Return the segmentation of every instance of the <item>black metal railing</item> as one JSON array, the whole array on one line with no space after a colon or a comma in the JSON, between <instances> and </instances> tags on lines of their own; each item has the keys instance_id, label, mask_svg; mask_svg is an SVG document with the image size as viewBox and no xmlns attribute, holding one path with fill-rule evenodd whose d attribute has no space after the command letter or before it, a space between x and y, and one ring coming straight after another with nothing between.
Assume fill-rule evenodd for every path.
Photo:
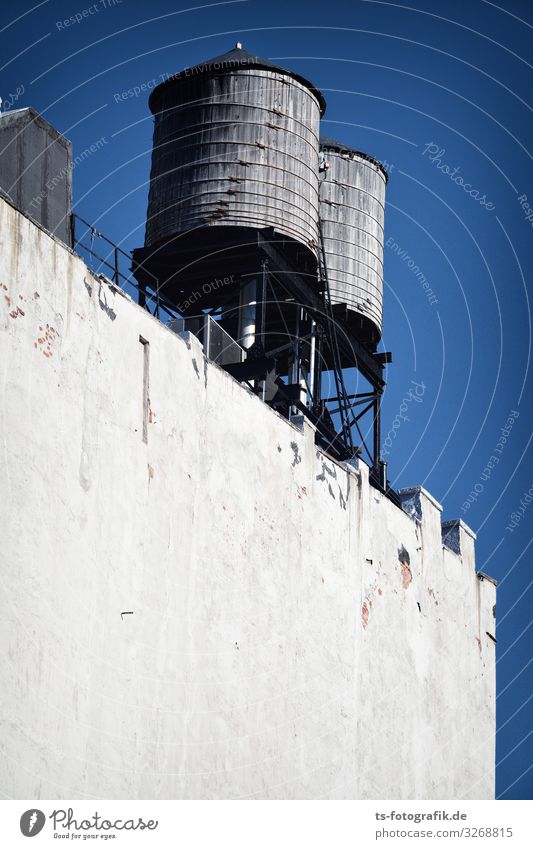
<instances>
[{"instance_id":1,"label":"black metal railing","mask_svg":"<svg viewBox=\"0 0 533 849\"><path fill-rule=\"evenodd\" d=\"M87 262L87 255L91 260L87 263L94 274L102 274L107 277L117 286L127 291L131 287L137 294L138 303L149 311L152 315L161 320L161 312L165 313L171 320L180 315L175 307L162 296L157 278L150 274L153 279L153 286L145 287L134 278L131 270L132 256L76 213L72 213L71 224L72 245L74 250ZM125 267L127 259L127 271Z\"/></svg>"}]
</instances>

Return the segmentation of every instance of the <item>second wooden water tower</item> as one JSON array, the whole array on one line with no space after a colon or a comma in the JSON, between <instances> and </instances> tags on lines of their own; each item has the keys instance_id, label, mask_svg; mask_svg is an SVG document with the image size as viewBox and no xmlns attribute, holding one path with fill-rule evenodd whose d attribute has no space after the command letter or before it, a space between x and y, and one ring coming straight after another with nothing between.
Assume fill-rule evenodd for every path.
<instances>
[{"instance_id":1,"label":"second wooden water tower","mask_svg":"<svg viewBox=\"0 0 533 849\"><path fill-rule=\"evenodd\" d=\"M371 156L352 149L343 143L321 136L320 145L323 178L320 185L320 220L332 303L346 305L348 322L361 341L374 345L380 340L382 333L383 309L383 268L385 193L387 173L382 165Z\"/></svg>"}]
</instances>

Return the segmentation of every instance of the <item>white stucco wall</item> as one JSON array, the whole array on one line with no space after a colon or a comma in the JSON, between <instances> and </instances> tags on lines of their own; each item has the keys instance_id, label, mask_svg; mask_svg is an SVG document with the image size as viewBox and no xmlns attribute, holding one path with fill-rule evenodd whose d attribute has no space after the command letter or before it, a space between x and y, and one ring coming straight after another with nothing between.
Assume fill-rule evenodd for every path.
<instances>
[{"instance_id":1,"label":"white stucco wall","mask_svg":"<svg viewBox=\"0 0 533 849\"><path fill-rule=\"evenodd\" d=\"M494 650L494 584L475 576L473 538L460 527L461 554L442 548L439 506L423 491L418 493L423 520L413 519L369 486L366 467L352 473L316 451L311 427L302 432L274 413L217 367L206 363L197 341L187 344L109 285L93 277L81 259L0 200L0 370L2 390L0 421L2 528L0 624L3 704L0 770L0 793L14 798L489 798L494 792ZM143 442L143 336L149 344L149 415L147 443Z\"/></svg>"}]
</instances>

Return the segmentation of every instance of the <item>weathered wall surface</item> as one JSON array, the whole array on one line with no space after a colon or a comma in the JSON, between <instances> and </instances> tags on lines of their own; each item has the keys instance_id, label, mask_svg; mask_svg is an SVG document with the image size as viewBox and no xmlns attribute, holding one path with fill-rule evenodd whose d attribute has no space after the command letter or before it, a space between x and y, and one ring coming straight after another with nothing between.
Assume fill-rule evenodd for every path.
<instances>
[{"instance_id":1,"label":"weathered wall surface","mask_svg":"<svg viewBox=\"0 0 533 849\"><path fill-rule=\"evenodd\" d=\"M4 705L1 741L0 793L15 798L373 798L484 798L494 794L494 643L494 585L475 576L473 541L465 527L456 528L461 554L441 546L440 507L422 490L405 496L423 518L410 517L369 486L366 469L350 472L316 451L310 427L302 432L272 412L220 369L205 362L197 341L187 344L106 283L92 277L82 261L5 203L0 201L0 331L2 494L0 630ZM145 368L149 379L147 410L142 407Z\"/></svg>"}]
</instances>

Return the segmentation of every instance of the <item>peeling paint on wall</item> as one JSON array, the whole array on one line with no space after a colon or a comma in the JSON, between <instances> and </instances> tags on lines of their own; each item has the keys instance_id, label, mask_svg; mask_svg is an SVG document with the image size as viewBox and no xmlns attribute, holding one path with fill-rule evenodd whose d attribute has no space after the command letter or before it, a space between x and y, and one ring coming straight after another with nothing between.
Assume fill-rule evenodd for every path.
<instances>
[{"instance_id":1,"label":"peeling paint on wall","mask_svg":"<svg viewBox=\"0 0 533 849\"><path fill-rule=\"evenodd\" d=\"M403 545L398 550L398 558L400 563L402 579L402 588L407 590L412 580L412 572L410 566L410 557L408 552Z\"/></svg>"},{"instance_id":2,"label":"peeling paint on wall","mask_svg":"<svg viewBox=\"0 0 533 849\"><path fill-rule=\"evenodd\" d=\"M297 443L293 441L291 441L290 446L293 452L294 457L292 463L293 467L301 462L301 457L299 453L299 449Z\"/></svg>"},{"instance_id":3,"label":"peeling paint on wall","mask_svg":"<svg viewBox=\"0 0 533 849\"><path fill-rule=\"evenodd\" d=\"M53 327L46 323L46 326L39 325L38 328L40 334L34 344L34 348L41 350L42 354L47 358L53 356L52 351L52 345L56 342L57 332L54 327Z\"/></svg>"},{"instance_id":4,"label":"peeling paint on wall","mask_svg":"<svg viewBox=\"0 0 533 849\"><path fill-rule=\"evenodd\" d=\"M327 475L336 480L337 476L336 468L332 465L331 467L327 464L322 456L320 456L321 463L322 467L322 472L316 476L316 481L325 481Z\"/></svg>"},{"instance_id":5,"label":"peeling paint on wall","mask_svg":"<svg viewBox=\"0 0 533 849\"><path fill-rule=\"evenodd\" d=\"M98 295L98 303L101 309L108 317L111 321L115 321L117 315L115 311L112 307L108 305L107 300L106 300L109 295L110 291L108 287L100 283Z\"/></svg>"},{"instance_id":6,"label":"peeling paint on wall","mask_svg":"<svg viewBox=\"0 0 533 849\"><path fill-rule=\"evenodd\" d=\"M409 586L412 580L412 573L410 568L407 563L401 563L402 585L403 589L408 589Z\"/></svg>"},{"instance_id":7,"label":"peeling paint on wall","mask_svg":"<svg viewBox=\"0 0 533 849\"><path fill-rule=\"evenodd\" d=\"M410 563L410 556L408 552L404 546L402 545L398 551L398 558L401 563L406 563L409 567Z\"/></svg>"}]
</instances>

